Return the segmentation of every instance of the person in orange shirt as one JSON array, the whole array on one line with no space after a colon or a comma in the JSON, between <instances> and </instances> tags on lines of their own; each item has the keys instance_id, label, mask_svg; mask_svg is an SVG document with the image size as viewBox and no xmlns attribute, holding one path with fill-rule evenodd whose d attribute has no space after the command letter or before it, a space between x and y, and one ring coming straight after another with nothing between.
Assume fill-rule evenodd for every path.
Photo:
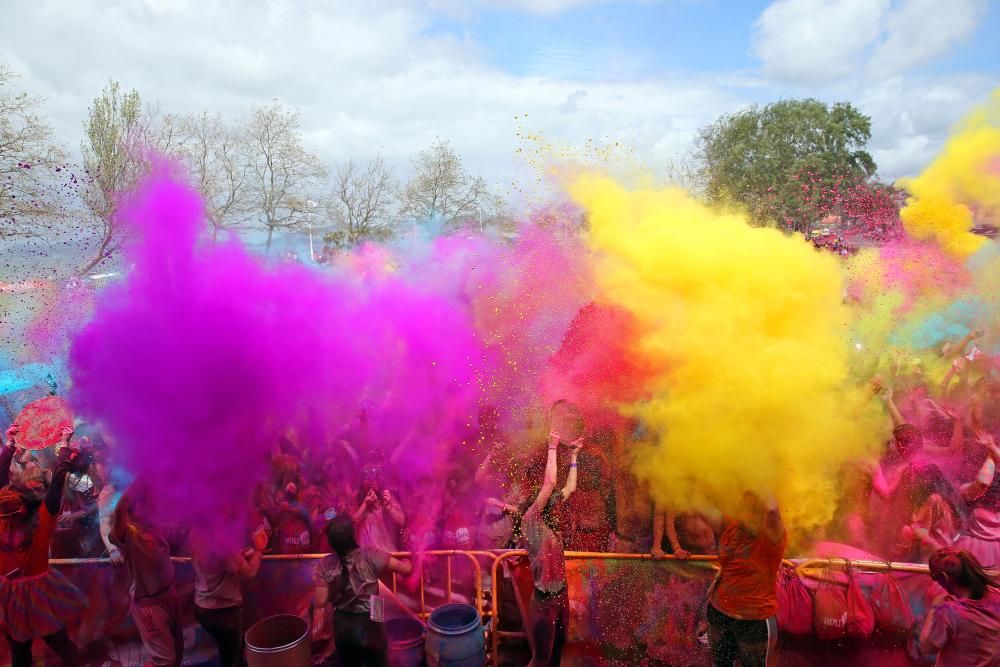
<instances>
[{"instance_id":1,"label":"person in orange shirt","mask_svg":"<svg viewBox=\"0 0 1000 667\"><path fill-rule=\"evenodd\" d=\"M748 491L744 496L742 509L736 517L722 517L719 523L719 572L710 590L707 613L709 642L715 667L732 667L737 661L744 667L769 665L777 639L776 615L777 609L776 581L787 543L787 533L776 503L772 500L766 502Z\"/></svg>"}]
</instances>

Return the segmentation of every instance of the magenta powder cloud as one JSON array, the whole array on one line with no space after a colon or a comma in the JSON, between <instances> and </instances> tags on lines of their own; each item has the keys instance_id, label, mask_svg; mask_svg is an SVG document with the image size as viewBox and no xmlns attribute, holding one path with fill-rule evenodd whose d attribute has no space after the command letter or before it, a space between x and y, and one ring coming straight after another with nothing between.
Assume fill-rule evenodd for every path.
<instances>
[{"instance_id":1,"label":"magenta powder cloud","mask_svg":"<svg viewBox=\"0 0 1000 667\"><path fill-rule=\"evenodd\" d=\"M377 445L389 450L416 431L435 447L409 452L409 469L430 469L448 458L451 448L459 447L479 404L478 378L483 377L484 349L475 332L469 310L445 282L411 281L391 272L361 277L348 271L327 274L298 264L267 265L234 240L213 244L203 236L202 201L162 165L123 207L123 218L135 228L136 240L126 249L132 268L126 280L101 292L92 321L72 340L70 363L73 385L70 399L80 415L101 425L122 463L134 474L150 476L173 521L209 520L213 508L226 501L249 501L258 482L268 477L268 453L288 427L313 436L331 434L355 415L362 400L374 401L373 429Z\"/></svg>"}]
</instances>

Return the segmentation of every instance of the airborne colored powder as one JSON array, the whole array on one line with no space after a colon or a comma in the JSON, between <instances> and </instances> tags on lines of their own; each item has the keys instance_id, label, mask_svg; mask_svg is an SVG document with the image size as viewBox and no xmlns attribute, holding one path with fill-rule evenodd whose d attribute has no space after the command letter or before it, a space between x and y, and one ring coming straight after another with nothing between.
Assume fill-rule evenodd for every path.
<instances>
[{"instance_id":1,"label":"airborne colored powder","mask_svg":"<svg viewBox=\"0 0 1000 667\"><path fill-rule=\"evenodd\" d=\"M69 358L74 385L70 398L78 414L100 426L128 471L153 479L164 520L205 523L234 540L244 539L237 527L212 524L221 505L250 503L257 484L269 476L269 454L285 433L307 434L312 456L321 457L337 436L336 430L354 420L363 402L370 403L373 451L357 453L366 460L404 456L396 467L413 476L436 473L466 438L478 406L477 378L482 377L485 351L476 334L467 308L449 292L454 286L446 275L409 284L394 272L369 267L363 276L345 269L329 274L296 264L266 265L235 240L214 244L203 237L202 204L195 193L171 177L162 165L126 208L125 219L137 228L138 240L126 251L133 267L127 279L101 292L92 322L75 337ZM412 449L422 442L434 442L434 448ZM396 447L405 440L410 450Z\"/></svg>"},{"instance_id":2,"label":"airborne colored powder","mask_svg":"<svg viewBox=\"0 0 1000 667\"><path fill-rule=\"evenodd\" d=\"M843 302L843 279L836 259L802 240L771 229L750 227L742 216L716 214L679 189L627 191L607 178L591 176L580 178L571 189L572 197L588 211L597 286L603 300L632 314L640 329L636 349L654 371L646 389L649 398L623 408L656 435L653 444L636 447L633 470L649 483L656 498L680 510L715 507L732 513L746 490L778 499L787 522L800 530L819 526L832 516L837 498L834 479L844 462L878 455L886 436L886 423L865 388L849 376L847 333L851 314Z\"/></svg>"},{"instance_id":3,"label":"airborne colored powder","mask_svg":"<svg viewBox=\"0 0 1000 667\"><path fill-rule=\"evenodd\" d=\"M984 246L985 239L971 231L976 217L990 217L1000 213L1000 136L1000 91L995 91L988 103L978 108L964 119L939 156L916 178L902 182L911 195L900 214L907 233L916 240L934 240L948 253L963 260Z\"/></svg>"}]
</instances>

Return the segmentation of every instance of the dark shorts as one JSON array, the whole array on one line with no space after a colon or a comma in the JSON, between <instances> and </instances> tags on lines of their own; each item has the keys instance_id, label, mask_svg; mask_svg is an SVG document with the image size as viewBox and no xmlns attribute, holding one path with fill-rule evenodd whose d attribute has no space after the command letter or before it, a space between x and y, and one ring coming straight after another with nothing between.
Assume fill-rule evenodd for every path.
<instances>
[{"instance_id":1,"label":"dark shorts","mask_svg":"<svg viewBox=\"0 0 1000 667\"><path fill-rule=\"evenodd\" d=\"M709 604L707 609L708 635L714 667L731 667L738 662L743 667L766 667L774 654L774 649L777 639L777 629L774 617L763 620L743 620L734 618L722 613Z\"/></svg>"},{"instance_id":2,"label":"dark shorts","mask_svg":"<svg viewBox=\"0 0 1000 667\"><path fill-rule=\"evenodd\" d=\"M530 603L530 629L533 652L532 667L541 667L549 665L559 666L561 659L562 650L566 640L569 618L568 596L566 590L554 595L542 593L536 589Z\"/></svg>"}]
</instances>

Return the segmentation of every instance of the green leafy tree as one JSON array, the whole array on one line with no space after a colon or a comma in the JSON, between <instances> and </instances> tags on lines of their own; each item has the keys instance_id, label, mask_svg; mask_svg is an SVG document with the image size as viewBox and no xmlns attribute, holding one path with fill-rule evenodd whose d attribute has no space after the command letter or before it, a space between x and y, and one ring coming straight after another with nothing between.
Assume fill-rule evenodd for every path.
<instances>
[{"instance_id":1,"label":"green leafy tree","mask_svg":"<svg viewBox=\"0 0 1000 667\"><path fill-rule=\"evenodd\" d=\"M875 174L876 164L865 148L871 133L871 120L849 103L837 103L831 106L813 99L779 101L762 107L756 106L724 116L701 130L697 146L697 157L700 163L699 173L706 197L713 203L724 206L736 205L746 210L757 225L775 223L796 231L807 231L815 223L811 193L818 187L832 187L838 178L867 179Z\"/></svg>"},{"instance_id":2,"label":"green leafy tree","mask_svg":"<svg viewBox=\"0 0 1000 667\"><path fill-rule=\"evenodd\" d=\"M84 199L97 224L98 245L90 261L81 269L81 273L88 272L115 254L120 248L125 236L125 226L117 215L118 206L123 194L129 192L148 166L144 152L149 119L144 113L140 94L135 90L123 92L117 82L110 81L88 110L88 117L84 125L85 137L81 146L85 168L88 177Z\"/></svg>"}]
</instances>

